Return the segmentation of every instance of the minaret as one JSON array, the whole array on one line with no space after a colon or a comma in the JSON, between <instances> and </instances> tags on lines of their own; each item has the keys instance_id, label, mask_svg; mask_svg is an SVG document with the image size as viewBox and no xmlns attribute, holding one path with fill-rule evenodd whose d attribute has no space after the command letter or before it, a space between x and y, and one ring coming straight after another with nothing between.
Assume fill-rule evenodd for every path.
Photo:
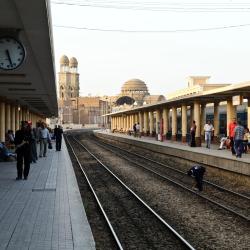
<instances>
[{"instance_id":1,"label":"minaret","mask_svg":"<svg viewBox=\"0 0 250 250\"><path fill-rule=\"evenodd\" d=\"M79 79L78 68L78 63L76 58L74 57L72 57L69 62L69 70L71 75L70 76L70 96L71 98L75 98L79 97Z\"/></svg>"},{"instance_id":2,"label":"minaret","mask_svg":"<svg viewBox=\"0 0 250 250\"><path fill-rule=\"evenodd\" d=\"M59 81L59 99L63 100L67 100L69 97L69 82L70 78L69 65L69 60L67 56L65 55L63 55L60 60L60 64Z\"/></svg>"}]
</instances>

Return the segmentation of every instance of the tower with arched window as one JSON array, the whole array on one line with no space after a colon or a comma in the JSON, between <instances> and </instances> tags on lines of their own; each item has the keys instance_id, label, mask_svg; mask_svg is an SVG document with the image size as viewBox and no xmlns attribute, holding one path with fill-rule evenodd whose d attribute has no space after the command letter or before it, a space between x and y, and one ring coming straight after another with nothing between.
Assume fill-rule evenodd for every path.
<instances>
[{"instance_id":1,"label":"tower with arched window","mask_svg":"<svg viewBox=\"0 0 250 250\"><path fill-rule=\"evenodd\" d=\"M71 98L75 98L79 97L79 83L78 64L77 59L74 57L70 58L70 61L66 55L63 55L60 60L59 84L59 99L62 100L68 100Z\"/></svg>"}]
</instances>

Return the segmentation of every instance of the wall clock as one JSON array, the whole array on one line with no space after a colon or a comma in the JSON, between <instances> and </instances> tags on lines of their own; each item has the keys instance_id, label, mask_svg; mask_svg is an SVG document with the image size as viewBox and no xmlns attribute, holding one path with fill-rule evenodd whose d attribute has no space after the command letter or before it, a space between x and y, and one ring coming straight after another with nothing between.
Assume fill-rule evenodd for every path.
<instances>
[{"instance_id":1,"label":"wall clock","mask_svg":"<svg viewBox=\"0 0 250 250\"><path fill-rule=\"evenodd\" d=\"M23 62L25 58L25 51L24 47L21 43L21 42L14 38L10 37L0 37L0 69L7 70L13 70L19 67Z\"/></svg>"}]
</instances>

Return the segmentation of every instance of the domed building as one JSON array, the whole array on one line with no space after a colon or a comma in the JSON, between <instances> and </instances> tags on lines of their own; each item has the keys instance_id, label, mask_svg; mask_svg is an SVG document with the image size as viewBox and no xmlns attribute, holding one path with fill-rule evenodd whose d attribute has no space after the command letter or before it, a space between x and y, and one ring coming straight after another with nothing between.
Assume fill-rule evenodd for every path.
<instances>
[{"instance_id":1,"label":"domed building","mask_svg":"<svg viewBox=\"0 0 250 250\"><path fill-rule=\"evenodd\" d=\"M143 99L147 96L149 95L148 89L146 83L139 79L132 79L127 81L122 85L121 92L116 102L118 106L119 105L123 105L125 103L129 105L131 105L135 103L138 105L142 105L143 103Z\"/></svg>"},{"instance_id":2,"label":"domed building","mask_svg":"<svg viewBox=\"0 0 250 250\"><path fill-rule=\"evenodd\" d=\"M119 110L126 109L136 106L142 106L142 105L155 103L166 100L164 96L162 95L157 95L151 96L148 90L148 88L144 81L143 81L139 79L132 79L127 81L122 85L121 92L115 99L115 101L112 110L115 111Z\"/></svg>"}]
</instances>

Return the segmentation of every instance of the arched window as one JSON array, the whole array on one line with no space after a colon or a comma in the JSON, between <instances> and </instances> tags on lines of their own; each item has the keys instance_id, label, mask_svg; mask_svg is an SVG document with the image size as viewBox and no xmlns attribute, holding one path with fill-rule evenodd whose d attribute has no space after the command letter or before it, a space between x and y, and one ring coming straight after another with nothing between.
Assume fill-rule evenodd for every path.
<instances>
[{"instance_id":1,"label":"arched window","mask_svg":"<svg viewBox=\"0 0 250 250\"><path fill-rule=\"evenodd\" d=\"M61 94L61 98L64 98L64 93L62 92Z\"/></svg>"}]
</instances>

